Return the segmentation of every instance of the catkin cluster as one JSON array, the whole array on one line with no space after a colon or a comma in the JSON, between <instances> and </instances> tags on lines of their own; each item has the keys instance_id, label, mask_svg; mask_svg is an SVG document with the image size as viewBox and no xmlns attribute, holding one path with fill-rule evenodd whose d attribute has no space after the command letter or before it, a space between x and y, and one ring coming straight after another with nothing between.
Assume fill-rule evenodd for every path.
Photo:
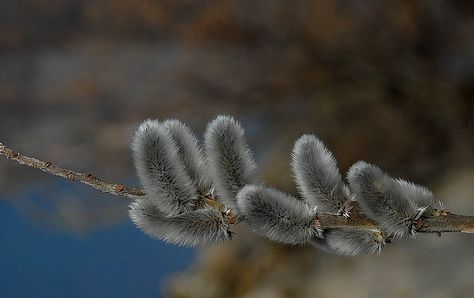
<instances>
[{"instance_id":1,"label":"catkin cluster","mask_svg":"<svg viewBox=\"0 0 474 298\"><path fill-rule=\"evenodd\" d=\"M296 141L291 157L291 168L300 196L294 196L264 185L257 177L257 169L241 125L230 116L219 116L208 125L204 139L204 150L190 129L178 120L146 120L138 127L132 142L133 156L138 175L147 195L131 203L129 214L134 223L149 235L170 243L189 246L205 245L233 238L229 227L234 220L243 221L256 233L273 241L294 245L310 244L327 252L339 255L350 256L365 254L379 254L385 245L393 238L415 236L417 223L421 217L444 210L444 206L427 188L402 180L392 178L377 167L362 161L357 162L350 168L344 182L333 155L317 137L306 134ZM318 222L318 213L350 217L353 201L358 201L363 213L379 225L374 229L338 228L322 229ZM222 204L213 204L216 199Z\"/></svg>"}]
</instances>

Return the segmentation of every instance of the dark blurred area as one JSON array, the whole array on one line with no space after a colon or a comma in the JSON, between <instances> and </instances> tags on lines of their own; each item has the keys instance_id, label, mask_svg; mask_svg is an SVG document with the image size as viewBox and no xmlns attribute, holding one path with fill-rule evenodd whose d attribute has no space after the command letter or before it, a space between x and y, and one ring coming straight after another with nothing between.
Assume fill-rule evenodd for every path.
<instances>
[{"instance_id":1,"label":"dark blurred area","mask_svg":"<svg viewBox=\"0 0 474 298\"><path fill-rule=\"evenodd\" d=\"M429 186L455 212L474 215L474 2L465 0L447 1L267 1L37 0L24 1L2 0L0 6L0 141L20 152L117 182L137 184L129 150L132 132L138 123L147 118L177 118L184 121L201 137L207 123L218 114L231 114L242 122L257 160L263 180L286 191L295 192L288 165L292 143L304 133L315 133L331 148L344 173L354 161L362 159L376 164L393 175ZM474 296L474 239L468 235L423 235L414 241L398 241L379 257L337 258L308 247L283 247L258 238L243 226L237 228L236 241L201 250L194 264L161 290L167 297L466 297ZM125 203L82 188L65 194L57 190L57 179L2 159L0 165L1 204L13 205L30 224L82 234L109 228L127 220ZM26 187L44 195L41 201L22 195Z\"/></svg>"}]
</instances>

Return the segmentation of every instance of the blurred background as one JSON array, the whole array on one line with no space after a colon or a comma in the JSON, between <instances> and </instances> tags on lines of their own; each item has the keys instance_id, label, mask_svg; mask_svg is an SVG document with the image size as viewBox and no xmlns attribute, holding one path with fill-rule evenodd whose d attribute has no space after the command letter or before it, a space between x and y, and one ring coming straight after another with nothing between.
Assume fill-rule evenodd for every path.
<instances>
[{"instance_id":1,"label":"blurred background","mask_svg":"<svg viewBox=\"0 0 474 298\"><path fill-rule=\"evenodd\" d=\"M147 118L177 118L187 123L200 138L208 122L220 113L234 115L244 126L264 181L291 193L295 192L288 165L293 142L304 133L315 133L333 150L343 173L359 158L374 163L395 176L429 186L452 212L474 215L474 2L466 0L438 1L369 1L347 0L316 1L68 0L0 0L0 141L25 154L117 182L138 186L130 154L130 138L138 123ZM127 216L127 199L104 195L92 189L26 168L1 158L0 165L0 286L3 297L368 297L474 297L474 237L460 234L422 235L415 240L399 241L387 248L381 256L346 258L330 256L310 247L284 247L254 236L243 224L236 228L235 241L201 249L177 248L149 238L133 226Z\"/></svg>"}]
</instances>

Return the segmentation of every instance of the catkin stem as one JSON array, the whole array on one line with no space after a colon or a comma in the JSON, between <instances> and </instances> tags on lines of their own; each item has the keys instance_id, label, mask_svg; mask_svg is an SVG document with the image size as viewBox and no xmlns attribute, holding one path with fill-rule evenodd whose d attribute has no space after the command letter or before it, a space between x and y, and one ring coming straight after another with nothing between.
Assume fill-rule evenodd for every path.
<instances>
[{"instance_id":1,"label":"catkin stem","mask_svg":"<svg viewBox=\"0 0 474 298\"><path fill-rule=\"evenodd\" d=\"M0 143L0 154L6 158L17 162L22 165L39 169L44 172L74 181L88 185L102 192L128 198L134 200L147 194L139 188L125 186L124 184L111 183L104 181L88 173L82 173L59 167L50 162L46 162L30 157L21 154L7 147ZM451 232L474 233L474 216L466 216L445 212L437 216L433 216L422 218L417 227L417 231L421 233L438 233ZM379 229L378 225L363 214L356 204L352 210L350 219L342 216L326 214L318 214L318 223L323 229L336 228L345 228L369 230Z\"/></svg>"}]
</instances>

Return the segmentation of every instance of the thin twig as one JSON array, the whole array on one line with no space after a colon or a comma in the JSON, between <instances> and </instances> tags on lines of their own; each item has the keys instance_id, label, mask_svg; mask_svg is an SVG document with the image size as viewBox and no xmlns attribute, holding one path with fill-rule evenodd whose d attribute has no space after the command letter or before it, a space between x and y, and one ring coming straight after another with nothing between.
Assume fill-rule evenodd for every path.
<instances>
[{"instance_id":1,"label":"thin twig","mask_svg":"<svg viewBox=\"0 0 474 298\"><path fill-rule=\"evenodd\" d=\"M132 199L137 199L147 194L139 188L132 187L128 187L122 184L110 183L104 181L88 173L82 173L62 168L54 165L50 162L46 162L30 157L21 154L7 147L0 143L0 155L26 166L36 168L48 173L65 178L72 181L76 181L90 186L102 192ZM474 233L474 216L466 216L458 215L443 211L440 215L423 218L417 225L417 231L421 233L436 233L451 232ZM323 229L336 228L369 229L373 230L379 228L377 224L365 216L355 203L354 207L351 211L351 218L346 218L341 216L326 214L318 214L317 222Z\"/></svg>"},{"instance_id":2,"label":"thin twig","mask_svg":"<svg viewBox=\"0 0 474 298\"><path fill-rule=\"evenodd\" d=\"M17 162L20 164L30 167L36 168L48 173L65 178L72 181L76 181L90 186L104 193L113 194L131 199L135 199L145 195L145 192L137 188L124 186L123 184L109 183L102 180L88 173L82 173L62 168L54 165L50 162L46 162L30 157L21 154L7 147L0 143L0 154L9 159Z\"/></svg>"}]
</instances>

